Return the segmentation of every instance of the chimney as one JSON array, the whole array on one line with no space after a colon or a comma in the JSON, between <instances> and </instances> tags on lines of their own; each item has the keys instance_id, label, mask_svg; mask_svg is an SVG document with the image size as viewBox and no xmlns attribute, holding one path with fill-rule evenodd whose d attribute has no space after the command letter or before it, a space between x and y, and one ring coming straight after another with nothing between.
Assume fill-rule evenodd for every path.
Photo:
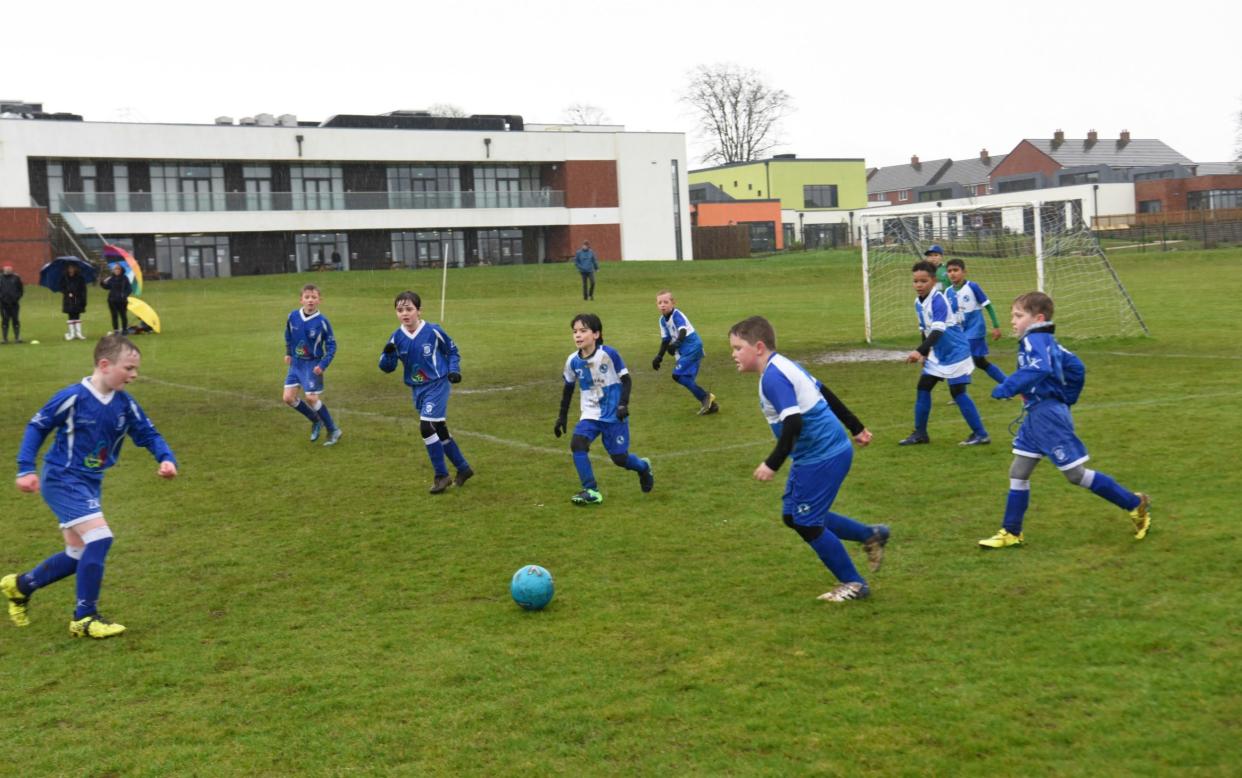
<instances>
[{"instance_id":1,"label":"chimney","mask_svg":"<svg viewBox=\"0 0 1242 778\"><path fill-rule=\"evenodd\" d=\"M1086 146L1089 148L1095 144L1098 140L1098 132L1094 129L1090 129L1087 134L1087 139Z\"/></svg>"},{"instance_id":2,"label":"chimney","mask_svg":"<svg viewBox=\"0 0 1242 778\"><path fill-rule=\"evenodd\" d=\"M918 156L914 154L911 158L911 166L917 170L921 169L921 164Z\"/></svg>"},{"instance_id":3,"label":"chimney","mask_svg":"<svg viewBox=\"0 0 1242 778\"><path fill-rule=\"evenodd\" d=\"M980 158L981 162L985 165L990 165L990 161L991 162L989 153L987 149L983 148L980 152Z\"/></svg>"},{"instance_id":4,"label":"chimney","mask_svg":"<svg viewBox=\"0 0 1242 778\"><path fill-rule=\"evenodd\" d=\"M1064 132L1060 128L1054 131L1052 143L1052 147L1054 150L1064 143Z\"/></svg>"},{"instance_id":5,"label":"chimney","mask_svg":"<svg viewBox=\"0 0 1242 778\"><path fill-rule=\"evenodd\" d=\"M1129 130L1121 130L1119 138L1117 142L1117 146L1119 149L1124 147L1129 143L1131 139Z\"/></svg>"}]
</instances>

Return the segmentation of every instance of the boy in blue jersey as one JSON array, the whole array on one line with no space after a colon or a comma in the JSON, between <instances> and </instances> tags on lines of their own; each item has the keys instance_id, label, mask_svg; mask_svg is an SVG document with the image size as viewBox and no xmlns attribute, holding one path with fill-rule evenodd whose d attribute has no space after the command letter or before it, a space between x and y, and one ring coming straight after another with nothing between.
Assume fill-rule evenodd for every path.
<instances>
[{"instance_id":1,"label":"boy in blue jersey","mask_svg":"<svg viewBox=\"0 0 1242 778\"><path fill-rule=\"evenodd\" d=\"M715 395L697 385L696 380L704 353L702 340L686 316L676 307L674 298L669 290L661 290L657 296L657 307L660 313L659 323L661 338L660 351L652 361L652 368L658 371L666 353L676 355L677 360L672 375L673 380L687 389L700 403L699 415L707 415L720 411Z\"/></svg>"},{"instance_id":2,"label":"boy in blue jersey","mask_svg":"<svg viewBox=\"0 0 1242 778\"><path fill-rule=\"evenodd\" d=\"M323 445L332 447L340 440L342 433L320 398L323 387L323 375L333 359L336 351L336 343L330 323L319 310L321 295L317 286L308 283L301 291L301 306L289 314L285 330L286 355L284 359L289 368L284 385L283 402L306 417L311 423L310 442L316 442L322 431L326 426L329 436ZM305 396L305 400L298 398L299 386Z\"/></svg>"},{"instance_id":3,"label":"boy in blue jersey","mask_svg":"<svg viewBox=\"0 0 1242 778\"><path fill-rule=\"evenodd\" d=\"M1145 494L1130 491L1105 474L1084 467L1089 458L1086 447L1076 435L1070 408L1077 400L1085 379L1085 367L1077 356L1058 344L1055 338L1054 303L1047 294L1031 291L1014 299L1011 320L1015 334L1019 338L1017 370L991 392L993 398L1004 399L1023 394L1025 416L1013 444L1014 459L1010 469L1010 486L1001 530L991 537L978 541L982 548L1003 548L1023 544L1023 521L1030 499L1030 477L1039 461L1046 455L1071 483L1085 488L1128 512L1138 540L1145 538L1151 525L1150 498Z\"/></svg>"},{"instance_id":4,"label":"boy in blue jersey","mask_svg":"<svg viewBox=\"0 0 1242 778\"><path fill-rule=\"evenodd\" d=\"M916 297L915 306L923 341L906 359L906 363L922 363L923 369L917 388L914 432L898 443L903 446L930 443L927 428L932 406L931 391L942 379L948 383L951 395L971 430L971 435L959 444L963 446L985 445L991 442L976 407L967 392L974 366L964 332L956 322L949 302L943 292L936 289L936 266L925 260L915 264L912 269Z\"/></svg>"},{"instance_id":5,"label":"boy in blue jersey","mask_svg":"<svg viewBox=\"0 0 1242 778\"><path fill-rule=\"evenodd\" d=\"M567 358L562 375L564 382L559 414L554 427L554 435L559 438L566 432L568 409L576 386L581 389L580 400L581 416L574 428L570 446L574 464L580 478L582 490L570 499L574 504L582 506L603 503L588 454L591 441L600 436L614 464L637 473L642 493L650 492L655 484L650 461L630 453L629 405L632 383L627 367L617 351L603 343L603 326L599 317L591 312L576 315L571 322L573 340L577 350Z\"/></svg>"},{"instance_id":6,"label":"boy in blue jersey","mask_svg":"<svg viewBox=\"0 0 1242 778\"><path fill-rule=\"evenodd\" d=\"M841 583L817 599L836 603L870 596L869 586L858 571L841 541L845 539L863 543L872 571L879 569L890 533L886 525L866 525L830 510L851 465L853 454L850 437L861 447L869 444L873 436L832 392L797 363L776 352L776 336L771 323L758 315L734 324L729 333L732 356L740 372L760 372L759 397L761 410L778 442L768 457L753 471L755 480L770 481L788 457L792 462L782 502L782 520L813 549L826 567Z\"/></svg>"},{"instance_id":7,"label":"boy in blue jersey","mask_svg":"<svg viewBox=\"0 0 1242 778\"><path fill-rule=\"evenodd\" d=\"M992 324L991 335L993 340L999 340L1001 336L998 318L993 305L980 286L975 282L967 279L966 266L963 260L954 257L946 263L947 274L952 285L946 293L952 296L962 328L969 342L971 356L975 366L983 371L997 383L1003 382L1006 377L1001 369L987 360L989 352L983 315L985 309Z\"/></svg>"},{"instance_id":8,"label":"boy in blue jersey","mask_svg":"<svg viewBox=\"0 0 1242 778\"><path fill-rule=\"evenodd\" d=\"M17 627L29 626L29 599L35 591L76 573L76 606L68 628L71 636L101 639L120 635L126 627L106 620L97 611L106 558L114 537L102 511L101 494L104 472L115 464L126 434L138 445L148 449L159 463L157 475L168 479L177 476L177 463L166 442L124 387L137 377L141 352L124 335L112 334L101 338L94 351L95 368L92 375L56 393L29 421L18 453L16 487L27 494L39 492L58 519L65 545L64 551L54 554L26 573L5 575L0 581L0 591L8 601L9 617ZM51 430L56 430L55 442L45 456L42 477L35 468L38 452Z\"/></svg>"},{"instance_id":9,"label":"boy in blue jersey","mask_svg":"<svg viewBox=\"0 0 1242 778\"><path fill-rule=\"evenodd\" d=\"M403 375L404 383L411 388L413 403L419 413L421 434L435 474L430 494L441 494L451 485L461 486L475 474L454 439L450 436L447 425L447 406L450 394L450 385L461 381L460 356L456 345L442 328L421 318L421 298L416 292L406 290L395 297L394 306L400 325L384 346L378 366L385 373L393 373L399 362L404 366ZM445 460L446 455L456 469L456 477L449 475Z\"/></svg>"}]
</instances>

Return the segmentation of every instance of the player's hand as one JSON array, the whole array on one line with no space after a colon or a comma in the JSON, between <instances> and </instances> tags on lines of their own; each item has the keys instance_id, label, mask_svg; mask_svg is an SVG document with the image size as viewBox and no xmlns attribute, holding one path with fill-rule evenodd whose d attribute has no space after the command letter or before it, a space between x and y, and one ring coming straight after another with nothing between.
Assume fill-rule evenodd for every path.
<instances>
[{"instance_id":1,"label":"player's hand","mask_svg":"<svg viewBox=\"0 0 1242 778\"><path fill-rule=\"evenodd\" d=\"M324 371L322 367L316 365L313 369L313 373L318 376L322 375Z\"/></svg>"},{"instance_id":2,"label":"player's hand","mask_svg":"<svg viewBox=\"0 0 1242 778\"><path fill-rule=\"evenodd\" d=\"M653 370L659 370L661 366L662 362L662 357L655 357L652 361L652 366Z\"/></svg>"},{"instance_id":3,"label":"player's hand","mask_svg":"<svg viewBox=\"0 0 1242 778\"><path fill-rule=\"evenodd\" d=\"M1002 337L1002 333L1000 327L994 327L992 330L992 337L993 341L998 340Z\"/></svg>"},{"instance_id":4,"label":"player's hand","mask_svg":"<svg viewBox=\"0 0 1242 778\"><path fill-rule=\"evenodd\" d=\"M616 410L615 414L618 422L625 420L629 416L628 405L619 405Z\"/></svg>"},{"instance_id":5,"label":"player's hand","mask_svg":"<svg viewBox=\"0 0 1242 778\"><path fill-rule=\"evenodd\" d=\"M292 359L292 357L288 355L287 354L284 358L284 363L287 365L291 365Z\"/></svg>"},{"instance_id":6,"label":"player's hand","mask_svg":"<svg viewBox=\"0 0 1242 778\"><path fill-rule=\"evenodd\" d=\"M178 474L177 466L171 461L164 461L160 463L157 473L159 477L167 479L175 478Z\"/></svg>"},{"instance_id":7,"label":"player's hand","mask_svg":"<svg viewBox=\"0 0 1242 778\"><path fill-rule=\"evenodd\" d=\"M555 437L559 438L566 432L567 420L563 415L557 418L554 428L554 433Z\"/></svg>"},{"instance_id":8,"label":"player's hand","mask_svg":"<svg viewBox=\"0 0 1242 778\"><path fill-rule=\"evenodd\" d=\"M922 363L926 357L916 350L909 353L905 359L906 363Z\"/></svg>"},{"instance_id":9,"label":"player's hand","mask_svg":"<svg viewBox=\"0 0 1242 778\"><path fill-rule=\"evenodd\" d=\"M759 481L771 481L775 476L775 471L766 465L766 463L762 463L754 470L753 477Z\"/></svg>"},{"instance_id":10,"label":"player's hand","mask_svg":"<svg viewBox=\"0 0 1242 778\"><path fill-rule=\"evenodd\" d=\"M666 350L670 353L675 353L681 345L682 341L678 340L672 340L668 345Z\"/></svg>"},{"instance_id":11,"label":"player's hand","mask_svg":"<svg viewBox=\"0 0 1242 778\"><path fill-rule=\"evenodd\" d=\"M383 349L383 354L389 355L397 353L397 348L395 344L391 341L386 343Z\"/></svg>"},{"instance_id":12,"label":"player's hand","mask_svg":"<svg viewBox=\"0 0 1242 778\"><path fill-rule=\"evenodd\" d=\"M447 374L447 380L452 384L456 384L461 382L462 377L460 373L456 372L451 372Z\"/></svg>"},{"instance_id":13,"label":"player's hand","mask_svg":"<svg viewBox=\"0 0 1242 778\"><path fill-rule=\"evenodd\" d=\"M30 473L16 478L15 484L20 491L27 493L38 493L40 489L40 483L38 473Z\"/></svg>"},{"instance_id":14,"label":"player's hand","mask_svg":"<svg viewBox=\"0 0 1242 778\"><path fill-rule=\"evenodd\" d=\"M854 441L861 447L866 447L872 440L873 436L869 429L864 428L858 435L854 436Z\"/></svg>"}]
</instances>

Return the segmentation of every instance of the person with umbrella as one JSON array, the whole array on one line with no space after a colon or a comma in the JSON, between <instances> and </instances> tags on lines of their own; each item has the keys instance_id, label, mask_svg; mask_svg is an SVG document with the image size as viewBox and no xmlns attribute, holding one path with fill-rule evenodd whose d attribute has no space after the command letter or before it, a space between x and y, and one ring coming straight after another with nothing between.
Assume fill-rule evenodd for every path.
<instances>
[{"instance_id":1,"label":"person with umbrella","mask_svg":"<svg viewBox=\"0 0 1242 778\"><path fill-rule=\"evenodd\" d=\"M67 316L68 331L65 336L65 340L80 339L85 339L81 326L81 315L85 312L87 303L87 288L85 280L80 272L76 263L67 263L61 283L61 290L63 298L62 310Z\"/></svg>"}]
</instances>

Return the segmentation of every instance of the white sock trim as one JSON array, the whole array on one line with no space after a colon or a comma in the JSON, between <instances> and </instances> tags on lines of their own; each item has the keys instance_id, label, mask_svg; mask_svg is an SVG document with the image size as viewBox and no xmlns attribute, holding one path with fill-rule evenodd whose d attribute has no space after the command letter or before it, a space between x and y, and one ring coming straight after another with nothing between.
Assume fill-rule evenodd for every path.
<instances>
[{"instance_id":1,"label":"white sock trim","mask_svg":"<svg viewBox=\"0 0 1242 778\"><path fill-rule=\"evenodd\" d=\"M1010 478L1010 489L1018 491L1030 491L1030 480L1016 479Z\"/></svg>"},{"instance_id":2,"label":"white sock trim","mask_svg":"<svg viewBox=\"0 0 1242 778\"><path fill-rule=\"evenodd\" d=\"M108 526L99 527L89 530L81 535L83 542L87 544L101 540L112 538L113 534Z\"/></svg>"},{"instance_id":3,"label":"white sock trim","mask_svg":"<svg viewBox=\"0 0 1242 778\"><path fill-rule=\"evenodd\" d=\"M432 434L431 436L423 438L423 441L426 446L431 446L440 441L440 440L437 434Z\"/></svg>"},{"instance_id":4,"label":"white sock trim","mask_svg":"<svg viewBox=\"0 0 1242 778\"><path fill-rule=\"evenodd\" d=\"M1084 474L1079 484L1084 488L1090 489L1093 483L1096 471L1089 469L1084 469Z\"/></svg>"},{"instance_id":5,"label":"white sock trim","mask_svg":"<svg viewBox=\"0 0 1242 778\"><path fill-rule=\"evenodd\" d=\"M84 552L84 547L77 547L66 545L65 550L65 554L69 557L76 560L80 560Z\"/></svg>"}]
</instances>

